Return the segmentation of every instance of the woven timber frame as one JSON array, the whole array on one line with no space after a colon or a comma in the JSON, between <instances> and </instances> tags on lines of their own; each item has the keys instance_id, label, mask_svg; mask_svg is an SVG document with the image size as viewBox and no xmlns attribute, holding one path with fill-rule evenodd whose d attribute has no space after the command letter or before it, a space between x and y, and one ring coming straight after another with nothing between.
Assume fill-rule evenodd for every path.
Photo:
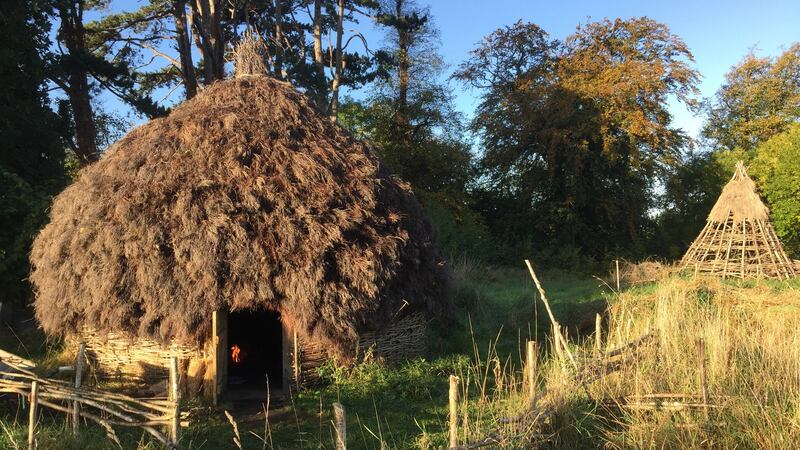
<instances>
[{"instance_id":1,"label":"woven timber frame","mask_svg":"<svg viewBox=\"0 0 800 450\"><path fill-rule=\"evenodd\" d=\"M737 164L733 177L723 190L719 199L710 213L705 226L682 259L681 268L700 273L705 273L728 278L758 278L789 279L797 276L797 271L792 260L788 258L769 220L768 210L755 191L755 184L748 175L744 164L740 160Z\"/></svg>"},{"instance_id":2,"label":"woven timber frame","mask_svg":"<svg viewBox=\"0 0 800 450\"><path fill-rule=\"evenodd\" d=\"M201 349L174 343L166 347L148 338L131 339L116 333L100 334L88 328L69 339L70 345L77 346L77 342L84 342L95 374L100 379L122 383L126 386L145 385L162 382L168 378L168 359L173 356L179 359L183 393L191 397L199 394L215 398L224 393L227 383L227 313L214 318L222 323L219 339L212 339ZM397 319L381 330L365 332L360 336L355 352L357 360L379 358L390 364L424 355L427 321L423 314L417 313ZM290 330L284 328L283 348L284 358L284 388L300 389L320 385L318 369L328 361L327 347L321 342L302 339Z\"/></svg>"}]
</instances>

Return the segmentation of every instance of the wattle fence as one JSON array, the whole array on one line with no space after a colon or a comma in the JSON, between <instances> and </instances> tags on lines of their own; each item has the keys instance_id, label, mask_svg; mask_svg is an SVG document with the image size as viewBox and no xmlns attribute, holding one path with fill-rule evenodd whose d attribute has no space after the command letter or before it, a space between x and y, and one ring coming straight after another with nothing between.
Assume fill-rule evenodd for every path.
<instances>
[{"instance_id":1,"label":"wattle fence","mask_svg":"<svg viewBox=\"0 0 800 450\"><path fill-rule=\"evenodd\" d=\"M66 414L72 425L73 431L77 432L82 418L95 423L102 427L110 439L121 447L121 443L115 431L115 427L133 427L140 428L166 447L177 448L181 426L188 424L183 419L179 405L177 359L171 358L170 365L169 398L137 398L117 393L81 386L84 347L81 346L76 362L74 383L40 377L33 372L35 363L0 349L0 393L15 394L29 401L28 450L36 449L36 428L40 407Z\"/></svg>"}]
</instances>

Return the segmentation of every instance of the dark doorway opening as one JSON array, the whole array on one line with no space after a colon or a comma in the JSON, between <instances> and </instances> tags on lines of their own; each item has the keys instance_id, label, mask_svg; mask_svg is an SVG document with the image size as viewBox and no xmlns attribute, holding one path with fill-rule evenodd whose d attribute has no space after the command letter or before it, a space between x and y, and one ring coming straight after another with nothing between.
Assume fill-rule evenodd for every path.
<instances>
[{"instance_id":1,"label":"dark doorway opening","mask_svg":"<svg viewBox=\"0 0 800 450\"><path fill-rule=\"evenodd\" d=\"M279 313L264 310L240 311L230 313L228 319L228 390L251 390L265 392L268 379L270 391L282 389L283 367L282 326Z\"/></svg>"}]
</instances>

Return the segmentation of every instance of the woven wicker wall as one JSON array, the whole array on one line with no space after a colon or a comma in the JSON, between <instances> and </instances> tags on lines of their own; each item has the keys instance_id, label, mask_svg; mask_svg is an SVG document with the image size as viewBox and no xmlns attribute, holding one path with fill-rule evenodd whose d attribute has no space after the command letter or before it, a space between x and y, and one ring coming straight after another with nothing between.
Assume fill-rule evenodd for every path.
<instances>
[{"instance_id":1,"label":"woven wicker wall","mask_svg":"<svg viewBox=\"0 0 800 450\"><path fill-rule=\"evenodd\" d=\"M102 335L92 330L84 330L81 334L68 340L76 348L79 341L86 343L87 354L99 379L118 382L125 384L151 384L168 379L168 360L174 356L180 360L184 393L191 396L200 394L211 395L213 375L213 352L209 349L199 349L175 344L165 347L150 339L133 340L114 333ZM426 321L422 314L415 314L398 320L383 330L362 334L356 349L356 361L368 358L380 358L391 365L424 354ZM328 360L327 349L318 342L297 339L297 355L294 354L294 344L287 346L290 350L289 360L292 366L288 372L292 387L307 387L319 384L318 368Z\"/></svg>"}]
</instances>

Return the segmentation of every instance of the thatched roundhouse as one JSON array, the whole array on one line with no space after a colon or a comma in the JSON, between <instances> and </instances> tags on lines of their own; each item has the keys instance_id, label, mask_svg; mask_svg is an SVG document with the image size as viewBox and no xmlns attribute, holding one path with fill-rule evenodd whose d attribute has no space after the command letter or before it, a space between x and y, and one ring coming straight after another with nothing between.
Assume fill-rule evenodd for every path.
<instances>
[{"instance_id":1,"label":"thatched roundhouse","mask_svg":"<svg viewBox=\"0 0 800 450\"><path fill-rule=\"evenodd\" d=\"M31 255L36 317L47 333L84 340L103 371L127 376L147 366L159 366L170 354L182 357L190 379L204 379L206 388L221 393L234 360L247 357L255 371L274 370L285 384L313 376L313 368L330 355L345 361L372 347L372 353L392 359L419 353L424 322L449 310L449 271L436 248L430 224L407 184L391 175L366 144L351 137L289 85L263 76L246 76L214 84L161 119L137 127L110 148L98 162L82 170L78 180L55 199L48 224L36 238Z\"/></svg>"},{"instance_id":2,"label":"thatched roundhouse","mask_svg":"<svg viewBox=\"0 0 800 450\"><path fill-rule=\"evenodd\" d=\"M723 189L719 198L709 214L706 224L681 260L681 268L727 278L764 278L787 279L796 277L797 273L793 261L788 258L779 239L770 222L768 209L761 200L756 191L756 185L747 173L744 163L740 160L736 166L733 177Z\"/></svg>"}]
</instances>

